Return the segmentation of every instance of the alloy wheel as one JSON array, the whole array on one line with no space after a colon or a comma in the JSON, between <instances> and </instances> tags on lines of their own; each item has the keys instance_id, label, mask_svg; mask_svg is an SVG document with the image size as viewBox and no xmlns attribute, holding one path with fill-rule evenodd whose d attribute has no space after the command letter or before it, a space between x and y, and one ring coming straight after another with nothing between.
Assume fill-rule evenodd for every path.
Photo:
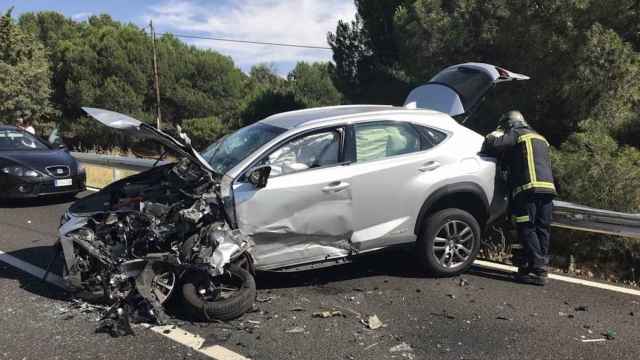
<instances>
[{"instance_id":1,"label":"alloy wheel","mask_svg":"<svg viewBox=\"0 0 640 360\"><path fill-rule=\"evenodd\" d=\"M474 248L475 236L471 227L463 221L457 220L450 220L439 229L433 242L433 255L440 265L445 268L452 269L459 267L466 263L472 255L472 249Z\"/></svg>"}]
</instances>

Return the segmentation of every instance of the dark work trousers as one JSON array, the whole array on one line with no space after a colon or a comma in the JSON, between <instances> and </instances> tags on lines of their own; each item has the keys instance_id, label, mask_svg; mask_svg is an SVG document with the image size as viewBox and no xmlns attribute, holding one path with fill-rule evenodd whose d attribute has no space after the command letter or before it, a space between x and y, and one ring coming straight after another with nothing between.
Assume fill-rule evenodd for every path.
<instances>
[{"instance_id":1,"label":"dark work trousers","mask_svg":"<svg viewBox=\"0 0 640 360\"><path fill-rule=\"evenodd\" d=\"M516 224L519 241L521 243L526 261L526 264L520 264L517 266L527 268L534 273L543 270L548 263L548 259L550 243L550 226L552 218L553 196L548 194L521 193L515 197L512 207L512 216Z\"/></svg>"}]
</instances>

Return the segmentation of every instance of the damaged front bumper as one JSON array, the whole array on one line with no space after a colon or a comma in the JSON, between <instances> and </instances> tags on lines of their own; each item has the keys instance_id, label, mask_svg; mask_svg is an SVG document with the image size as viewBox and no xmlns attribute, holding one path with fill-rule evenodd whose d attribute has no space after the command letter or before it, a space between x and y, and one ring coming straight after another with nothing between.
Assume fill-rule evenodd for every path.
<instances>
[{"instance_id":1,"label":"damaged front bumper","mask_svg":"<svg viewBox=\"0 0 640 360\"><path fill-rule=\"evenodd\" d=\"M76 247L81 248L103 263L119 268L119 272L129 278L135 278L143 271L144 264L137 266L135 265L148 261L157 261L160 254L149 254L150 258L125 261L119 264L115 262L93 245L94 235L90 230L86 230L90 217L78 216L66 211L61 220L61 225L59 229L59 240L66 267L63 277L66 285L73 289L79 289L83 287L83 282L78 264L79 259ZM237 229L233 230L226 224L220 223L211 230L210 235L218 245L207 259L208 271L212 276L222 275L226 266L235 261L246 253L251 257L254 243L250 238ZM179 266L179 261L174 264Z\"/></svg>"}]
</instances>

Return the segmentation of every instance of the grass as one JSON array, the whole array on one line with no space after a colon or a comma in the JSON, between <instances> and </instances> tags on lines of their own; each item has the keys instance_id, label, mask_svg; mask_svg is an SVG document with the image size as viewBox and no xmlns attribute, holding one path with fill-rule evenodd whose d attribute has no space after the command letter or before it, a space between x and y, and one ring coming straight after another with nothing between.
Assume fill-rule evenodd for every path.
<instances>
[{"instance_id":1,"label":"grass","mask_svg":"<svg viewBox=\"0 0 640 360\"><path fill-rule=\"evenodd\" d=\"M98 188L102 188L111 183L115 181L138 173L137 171L121 169L116 169L109 167L84 163L87 176L87 186Z\"/></svg>"}]
</instances>

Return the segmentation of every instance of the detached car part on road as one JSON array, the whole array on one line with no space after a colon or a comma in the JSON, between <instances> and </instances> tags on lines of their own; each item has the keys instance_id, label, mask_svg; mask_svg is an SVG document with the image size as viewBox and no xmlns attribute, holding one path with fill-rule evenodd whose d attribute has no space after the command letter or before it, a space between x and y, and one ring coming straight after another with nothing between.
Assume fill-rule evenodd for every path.
<instances>
[{"instance_id":1,"label":"detached car part on road","mask_svg":"<svg viewBox=\"0 0 640 360\"><path fill-rule=\"evenodd\" d=\"M228 319L249 309L255 296L255 284L249 272L256 270L291 270L339 262L359 255L399 245L416 244L418 257L426 270L437 275L453 275L466 271L477 255L483 233L494 222L502 219L508 205L504 185L496 175L496 160L479 154L484 138L461 124L474 110L486 92L499 82L529 78L488 64L470 63L449 67L410 94L404 107L370 105L318 108L278 114L241 129L215 142L200 154L193 149L187 136L180 133L178 139L125 115L99 109L84 108L89 115L103 124L141 138L153 139L176 154L180 160L119 181L75 203L61 220L60 241L66 264L65 279L84 296L105 298L135 307L143 299L156 316L161 313L161 305L181 287L182 300L204 318Z\"/></svg>"}]
</instances>

